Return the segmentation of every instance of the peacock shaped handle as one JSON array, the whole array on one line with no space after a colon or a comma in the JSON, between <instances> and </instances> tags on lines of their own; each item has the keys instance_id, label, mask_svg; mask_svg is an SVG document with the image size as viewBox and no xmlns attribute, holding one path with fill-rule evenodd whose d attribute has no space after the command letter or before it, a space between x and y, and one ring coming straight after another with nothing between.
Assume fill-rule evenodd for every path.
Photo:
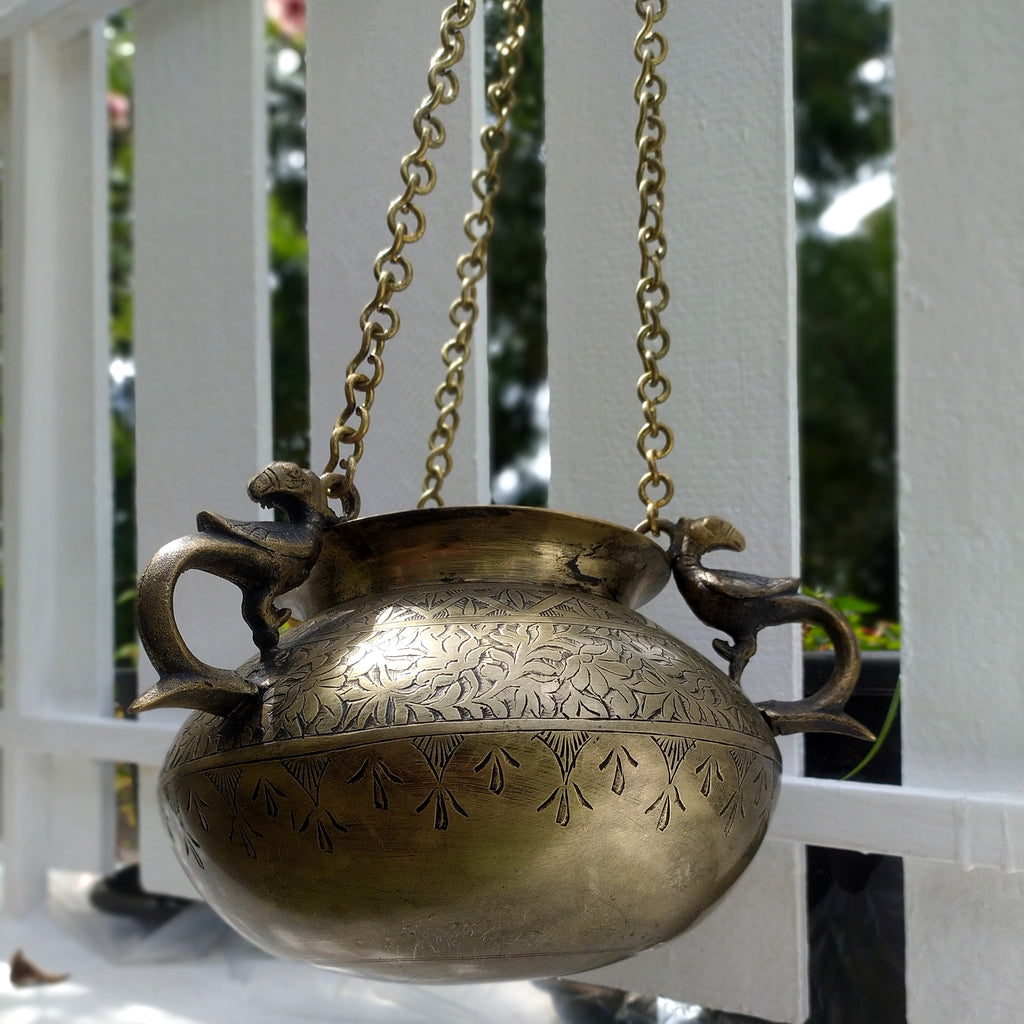
<instances>
[{"instance_id":1,"label":"peacock shaped handle","mask_svg":"<svg viewBox=\"0 0 1024 1024\"><path fill-rule=\"evenodd\" d=\"M846 618L823 602L800 593L800 578L768 578L746 573L708 568L701 564L702 555L717 549L743 550L746 544L741 533L723 518L712 516L696 520L682 518L676 523L660 522L658 527L667 530L671 541L668 551L676 584L689 607L703 623L732 637L731 644L720 638L713 640L714 649L728 662L730 678L738 685L745 666L756 651L757 634L766 627L792 623L812 622L824 628L832 643L836 660L830 677L816 693L801 700L761 702L758 706L775 734L806 732L833 732L873 741L872 733L844 711L860 673L860 648Z\"/></svg>"},{"instance_id":2,"label":"peacock shaped handle","mask_svg":"<svg viewBox=\"0 0 1024 1024\"><path fill-rule=\"evenodd\" d=\"M140 639L160 679L128 707L131 713L162 707L183 707L226 716L258 695L259 686L237 672L210 666L196 657L186 645L174 618L173 597L178 578L186 571L196 568L236 584L242 592L242 614L263 657L269 654L278 643L279 631L289 613L274 606L275 599L305 582L321 552L326 528L339 520L327 504L327 479L291 463L273 462L249 481L248 494L254 502L283 511L288 522L236 521L205 511L196 516L198 533L171 541L155 554L139 579L137 606Z\"/></svg>"}]
</instances>

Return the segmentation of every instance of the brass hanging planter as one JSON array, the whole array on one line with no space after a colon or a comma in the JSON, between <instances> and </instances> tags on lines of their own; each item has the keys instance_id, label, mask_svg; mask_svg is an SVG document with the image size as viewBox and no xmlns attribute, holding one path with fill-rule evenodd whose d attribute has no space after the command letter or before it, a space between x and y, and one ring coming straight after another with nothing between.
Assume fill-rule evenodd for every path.
<instances>
[{"instance_id":1,"label":"brass hanging planter","mask_svg":"<svg viewBox=\"0 0 1024 1024\"><path fill-rule=\"evenodd\" d=\"M657 365L669 345L660 317L669 299L660 268L664 253L659 64L666 48L657 26L665 5L638 0L639 128L641 379L644 524L636 530L554 511L509 507L428 508L359 520L354 482L386 342L399 328L390 300L412 280L404 245L421 237L425 222L415 200L434 185L428 152L444 139L436 111L458 93L454 72L474 3L454 3L443 16L442 45L427 76L431 92L414 119L421 145L401 164L406 191L388 211L393 243L376 261L377 292L362 316L362 347L346 373L346 406L331 437L331 460L322 476L284 462L269 465L248 485L252 500L281 510L288 522L235 522L201 512L197 533L161 548L139 581L139 635L161 679L131 709L176 706L195 709L172 746L160 779L161 803L177 854L200 893L240 932L271 953L383 978L424 981L505 979L571 973L599 966L673 937L706 911L744 870L763 839L778 790L781 762L775 734L817 730L871 736L842 710L860 668L857 645L844 619L799 592L799 582L707 569L700 559L714 548L742 549L740 532L717 517L669 522L659 515L672 496L672 482L657 466L673 442L657 411L670 390ZM484 272L493 198L525 21L522 0L506 0L510 31L501 49L502 77L489 91L496 120L483 131L488 164L473 183L481 207L466 220L473 249L459 264L464 288L451 313L457 334L445 347L446 375L421 504L440 501L476 310L475 287ZM837 668L819 694L803 701L751 704L737 686L761 628L806 620L822 623L835 643ZM188 650L173 619L174 584L188 568L211 572L240 586L243 613L260 653L234 672L206 666ZM671 576L699 618L732 638L714 645L730 666L728 674L636 612ZM278 637L287 614L274 605L284 594L305 620Z\"/></svg>"}]
</instances>

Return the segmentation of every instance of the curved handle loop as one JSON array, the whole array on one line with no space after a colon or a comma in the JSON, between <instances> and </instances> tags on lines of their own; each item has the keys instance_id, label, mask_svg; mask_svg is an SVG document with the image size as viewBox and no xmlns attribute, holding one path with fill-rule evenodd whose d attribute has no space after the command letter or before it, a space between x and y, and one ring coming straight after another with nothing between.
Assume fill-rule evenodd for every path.
<instances>
[{"instance_id":1,"label":"curved handle loop","mask_svg":"<svg viewBox=\"0 0 1024 1024\"><path fill-rule=\"evenodd\" d=\"M705 568L700 562L704 553L718 549L744 550L745 542L739 531L724 519L712 516L697 520L681 519L675 524L659 519L657 528L666 530L671 538L669 552L674 578L685 601L700 620L732 637L732 645L720 638L713 641L714 648L729 664L729 677L737 684L746 665L756 651L757 633L765 627L811 621L823 627L833 644L836 662L828 680L814 695L797 701L765 701L757 704L775 735L802 732L833 732L873 741L873 734L843 710L857 681L860 669L860 650L847 619L823 602L800 593L800 578L768 578L746 573Z\"/></svg>"},{"instance_id":2,"label":"curved handle loop","mask_svg":"<svg viewBox=\"0 0 1024 1024\"><path fill-rule=\"evenodd\" d=\"M131 713L162 707L183 707L227 716L259 694L259 685L233 671L213 667L196 658L184 641L174 618L173 595L179 577L190 569L201 570L234 583L242 591L242 614L263 657L277 645L279 630L290 614L274 605L275 599L305 582L321 552L325 528L338 520L327 504L327 482L312 472L290 463L273 462L248 482L249 497L263 506L281 508L289 522L235 521L204 511L197 516L198 533L174 540L155 553L139 580L137 606L140 639L160 677L158 683L136 699L128 708Z\"/></svg>"}]
</instances>

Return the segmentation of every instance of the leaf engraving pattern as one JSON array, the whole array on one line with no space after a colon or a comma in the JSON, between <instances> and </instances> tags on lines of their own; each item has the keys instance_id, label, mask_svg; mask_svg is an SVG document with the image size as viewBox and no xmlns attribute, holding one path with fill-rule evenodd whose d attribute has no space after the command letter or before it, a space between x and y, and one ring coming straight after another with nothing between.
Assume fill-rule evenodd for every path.
<instances>
[{"instance_id":1,"label":"leaf engraving pattern","mask_svg":"<svg viewBox=\"0 0 1024 1024\"><path fill-rule=\"evenodd\" d=\"M592 595L525 585L474 584L472 589L439 586L424 593L380 596L341 606L303 628L285 633L275 656L275 677L249 718L226 719L200 712L193 713L173 746L166 767L172 768L207 756L270 741L316 737L407 725L533 719L554 721L619 720L711 726L761 738L765 729L758 713L707 660L624 606ZM256 659L241 668L243 674L262 671Z\"/></svg>"},{"instance_id":2,"label":"leaf engraving pattern","mask_svg":"<svg viewBox=\"0 0 1024 1024\"><path fill-rule=\"evenodd\" d=\"M367 757L353 775L347 780L347 784L355 784L361 781L369 771L371 777L373 805L377 810L387 810L389 805L387 786L388 782L401 785L403 780L386 766L383 761L375 757Z\"/></svg>"},{"instance_id":3,"label":"leaf engraving pattern","mask_svg":"<svg viewBox=\"0 0 1024 1024\"><path fill-rule=\"evenodd\" d=\"M639 767L639 762L632 756L624 745L620 745L613 748L599 765L599 771L605 771L610 765L614 756L615 761L615 768L611 790L617 795L622 795L625 789L625 775L622 762L623 755L633 768Z\"/></svg>"},{"instance_id":4,"label":"leaf engraving pattern","mask_svg":"<svg viewBox=\"0 0 1024 1024\"><path fill-rule=\"evenodd\" d=\"M192 859L200 870L205 870L205 865L199 853L200 843L191 833L180 804L180 787L176 787L167 796L165 801L161 801L161 812L165 826L170 834L180 860L185 866Z\"/></svg>"},{"instance_id":5,"label":"leaf engraving pattern","mask_svg":"<svg viewBox=\"0 0 1024 1024\"><path fill-rule=\"evenodd\" d=\"M236 765L210 770L205 773L224 800L233 817L238 815L237 800L238 788L242 773L242 768Z\"/></svg>"},{"instance_id":6,"label":"leaf engraving pattern","mask_svg":"<svg viewBox=\"0 0 1024 1024\"><path fill-rule=\"evenodd\" d=\"M301 834L311 829L314 831L321 852L329 854L334 852L334 842L332 836L332 829L340 833L348 833L348 828L344 825L328 810L315 806L307 814L298 826L296 831Z\"/></svg>"},{"instance_id":7,"label":"leaf engraving pattern","mask_svg":"<svg viewBox=\"0 0 1024 1024\"><path fill-rule=\"evenodd\" d=\"M275 785L262 774L257 777L256 783L250 798L251 802L257 803L262 796L266 815L271 818L277 818L282 800L286 794Z\"/></svg>"},{"instance_id":8,"label":"leaf engraving pattern","mask_svg":"<svg viewBox=\"0 0 1024 1024\"><path fill-rule=\"evenodd\" d=\"M284 768L304 789L314 804L319 804L319 790L324 775L330 762L329 756L323 755L305 757L285 758L282 762Z\"/></svg>"},{"instance_id":9,"label":"leaf engraving pattern","mask_svg":"<svg viewBox=\"0 0 1024 1024\"><path fill-rule=\"evenodd\" d=\"M235 815L232 819L228 842L239 843L248 857L254 860L258 858L257 840L263 839L263 833L256 829L252 823Z\"/></svg>"},{"instance_id":10,"label":"leaf engraving pattern","mask_svg":"<svg viewBox=\"0 0 1024 1024\"><path fill-rule=\"evenodd\" d=\"M203 831L209 832L209 825L208 818L206 813L209 808L209 803L196 793L195 789L190 789L187 800L186 807L186 813L194 813Z\"/></svg>"},{"instance_id":11,"label":"leaf engraving pattern","mask_svg":"<svg viewBox=\"0 0 1024 1024\"><path fill-rule=\"evenodd\" d=\"M555 820L558 825L565 827L569 825L571 818L570 798L573 792L582 807L593 810L593 806L584 795L579 786L569 778L576 764L579 753L591 738L588 733L580 731L544 731L534 737L551 750L558 763L561 774L561 783L536 810L543 811L557 800Z\"/></svg>"},{"instance_id":12,"label":"leaf engraving pattern","mask_svg":"<svg viewBox=\"0 0 1024 1024\"><path fill-rule=\"evenodd\" d=\"M715 784L724 782L724 778L718 758L708 754L696 767L695 772L701 780L701 792L703 796L709 797Z\"/></svg>"},{"instance_id":13,"label":"leaf engraving pattern","mask_svg":"<svg viewBox=\"0 0 1024 1024\"><path fill-rule=\"evenodd\" d=\"M433 801L435 806L434 829L442 831L447 830L450 819L448 811L448 804L463 817L468 817L468 813L458 802L451 789L444 785L443 776L448 764L465 739L462 735L430 735L415 738L412 742L427 761L436 783L427 796L415 810L418 815Z\"/></svg>"},{"instance_id":14,"label":"leaf engraving pattern","mask_svg":"<svg viewBox=\"0 0 1024 1024\"><path fill-rule=\"evenodd\" d=\"M729 835L735 826L737 817L745 818L750 810L756 811L761 824L766 827L771 808L771 798L774 791L778 773L777 767L772 767L751 751L731 747L729 753L736 769L737 785L719 813L725 821L725 834ZM747 805L748 796L753 803L750 809ZM746 784L749 777L750 785Z\"/></svg>"},{"instance_id":15,"label":"leaf engraving pattern","mask_svg":"<svg viewBox=\"0 0 1024 1024\"><path fill-rule=\"evenodd\" d=\"M323 779L331 763L331 756L322 754L282 759L281 763L284 768L304 790L313 804L296 828L297 833L302 834L311 831L316 836L318 846L321 852L329 854L334 852L333 832L348 833L348 828L336 818L330 809L321 807L320 792ZM290 818L294 824L294 815Z\"/></svg>"},{"instance_id":16,"label":"leaf engraving pattern","mask_svg":"<svg viewBox=\"0 0 1024 1024\"><path fill-rule=\"evenodd\" d=\"M503 761L509 767L517 769L521 767L520 762L513 757L505 748L500 746L491 749L483 760L474 767L474 772L478 774L486 769L490 764L491 770L488 788L491 793L499 795L503 792L505 784Z\"/></svg>"},{"instance_id":17,"label":"leaf engraving pattern","mask_svg":"<svg viewBox=\"0 0 1024 1024\"><path fill-rule=\"evenodd\" d=\"M686 808L675 782L676 776L687 755L696 746L695 741L684 737L655 736L654 740L664 758L667 774L667 783L660 796L646 808L645 815L658 809L657 830L664 832L671 822L671 811L673 806L684 812Z\"/></svg>"},{"instance_id":18,"label":"leaf engraving pattern","mask_svg":"<svg viewBox=\"0 0 1024 1024\"><path fill-rule=\"evenodd\" d=\"M281 831L312 838L322 854L333 855L350 831L352 822L366 820L344 790L369 783L373 811L389 810L391 789L408 784L413 768L406 751L415 751L423 775L432 780L418 804L399 802L407 814L433 811L433 829L445 832L459 816L473 823L468 807L481 797L521 800L528 778L508 789L506 772L522 770L522 759L505 746L509 739L476 750L462 767L456 787L446 779L448 768L465 747L465 734L427 734L396 742L386 761L406 765L401 775L375 751L367 755L361 747L280 759L276 784L267 762L229 765L192 774L165 784L162 810L182 860L204 871L206 844L227 830L229 842L240 846L247 857L257 861L268 846L278 854L289 847ZM536 807L537 812L554 812L547 820L568 829L581 813L594 811L594 804L626 793L633 772L642 785L651 785L651 759L661 761L664 783L659 794L647 807L632 805L660 832L666 832L694 795L707 801L728 837L744 819L764 832L775 791L780 766L775 759L744 747L676 735L620 736L603 749L601 736L584 730L548 730L525 735L520 742L536 741L544 747L557 769L557 784ZM587 793L575 777L583 750L592 749L588 778L593 785L595 768L609 781L607 798L599 792ZM371 803L360 795L357 803Z\"/></svg>"},{"instance_id":19,"label":"leaf engraving pattern","mask_svg":"<svg viewBox=\"0 0 1024 1024\"><path fill-rule=\"evenodd\" d=\"M193 859L199 868L205 870L205 865L200 854L201 844L188 830L183 832L183 842L182 844L185 856L185 860Z\"/></svg>"}]
</instances>

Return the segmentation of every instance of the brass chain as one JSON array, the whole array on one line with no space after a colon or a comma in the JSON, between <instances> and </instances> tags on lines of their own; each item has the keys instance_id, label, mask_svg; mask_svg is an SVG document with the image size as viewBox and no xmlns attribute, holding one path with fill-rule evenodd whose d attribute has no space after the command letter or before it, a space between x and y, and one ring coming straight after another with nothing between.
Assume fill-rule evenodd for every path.
<instances>
[{"instance_id":1,"label":"brass chain","mask_svg":"<svg viewBox=\"0 0 1024 1024\"><path fill-rule=\"evenodd\" d=\"M420 143L400 163L405 190L389 207L387 221L393 241L375 260L376 293L360 314L361 347L345 371L345 406L330 436L330 459L325 469L331 496L354 502L354 473L363 452L376 387L382 379L384 345L399 329L400 319L390 300L412 282L413 270L403 247L422 238L427 219L415 199L433 191L437 174L428 152L443 145L446 130L435 112L456 99L460 86L453 70L466 52L463 31L475 16L476 0L459 0L444 11L440 32L441 46L432 59L427 77L429 92L412 119ZM636 182L641 204L637 231L642 266L636 294L641 323L636 342L645 370L636 384L645 421L637 435L637 447L649 467L639 482L638 494L646 510L645 530L659 534L658 513L674 496L673 481L656 464L671 452L675 441L671 429L658 420L658 407L670 396L670 381L657 364L669 352L670 338L660 316L668 306L669 292L662 275L662 262L667 250L663 219L665 170L661 154L666 129L659 110L667 88L658 70L668 50L664 35L654 27L663 19L668 0L636 0L636 10L644 22L633 49L641 68L634 90L639 113L635 138L639 159ZM474 177L473 190L482 205L465 219L464 230L474 247L457 262L463 290L449 312L457 333L442 349L448 372L434 399L441 411L430 444L421 507L431 500L443 505L439 490L451 467L450 447L459 421L458 412L473 329L479 314L475 288L486 272L487 247L493 228L492 204L499 188L498 163L507 145L506 125L514 102L513 88L526 21L525 0L504 0L510 32L499 48L503 76L487 90L497 121L485 127L480 137L488 162ZM341 445L351 445L352 452L341 461Z\"/></svg>"},{"instance_id":2,"label":"brass chain","mask_svg":"<svg viewBox=\"0 0 1024 1024\"><path fill-rule=\"evenodd\" d=\"M674 432L658 418L658 407L668 399L671 390L669 380L658 364L668 353L671 339L662 318L669 301L669 290L662 273L662 262L668 250L663 220L665 171L661 150L667 130L661 116L661 103L666 93L666 84L658 69L667 54L667 40L656 27L665 15L668 0L636 0L636 11L644 22L634 44L634 54L642 66L633 92L639 113L635 137L639 158L636 181L640 201L638 240L640 255L640 278L636 293L641 325L635 341L645 369L636 384L645 422L637 434L637 447L648 468L639 481L638 494L647 512L641 529L659 535L658 513L674 496L673 480L658 467L658 460L667 457L674 447Z\"/></svg>"},{"instance_id":3,"label":"brass chain","mask_svg":"<svg viewBox=\"0 0 1024 1024\"><path fill-rule=\"evenodd\" d=\"M503 7L506 17L506 36L496 46L501 74L487 89L487 96L494 119L483 127L480 138L486 164L473 175L472 190L479 203L478 208L465 216L463 230L473 247L457 260L456 269L461 281L461 294L450 307L449 318L457 332L443 346L441 354L448 373L434 396L439 412L436 425L428 440L430 451L426 460L426 474L418 507L423 508L431 501L442 507L441 488L452 467L451 447L459 424L459 408L462 402L465 370L470 354L474 328L479 316L477 285L486 276L488 249L494 226L493 204L500 190L499 164L508 146L507 128L515 102L515 84L520 68L520 53L529 22L524 0L504 0Z\"/></svg>"},{"instance_id":4,"label":"brass chain","mask_svg":"<svg viewBox=\"0 0 1024 1024\"><path fill-rule=\"evenodd\" d=\"M452 103L459 93L459 82L453 70L465 53L464 29L471 23L476 7L476 0L459 0L445 9L440 28L441 46L433 56L427 75L429 92L414 115L412 125L419 139L417 147L401 161L400 171L405 190L388 208L387 224L392 234L392 243L377 256L373 269L376 280L376 294L360 313L361 347L347 368L344 387L345 405L330 436L330 458L324 471L330 496L355 505L354 474L362 454L375 392L382 378L384 345L399 329L400 317L391 304L394 295L408 287L414 277L410 261L403 253L404 247L419 240L425 232L426 218L416 199L433 191L437 174L428 152L443 145L446 131L436 112L440 106ZM351 445L351 453L341 460L341 445ZM355 415L358 421L353 425L348 421Z\"/></svg>"}]
</instances>

